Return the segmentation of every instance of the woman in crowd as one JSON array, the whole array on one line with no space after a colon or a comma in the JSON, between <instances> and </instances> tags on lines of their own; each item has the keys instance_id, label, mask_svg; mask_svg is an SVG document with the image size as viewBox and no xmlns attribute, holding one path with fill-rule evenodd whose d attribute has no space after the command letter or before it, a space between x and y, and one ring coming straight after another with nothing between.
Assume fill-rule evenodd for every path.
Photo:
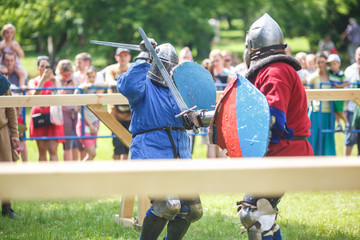
<instances>
[{"instance_id":1,"label":"woman in crowd","mask_svg":"<svg viewBox=\"0 0 360 240\"><path fill-rule=\"evenodd\" d=\"M321 130L326 129L332 129L333 127L331 123L332 115L331 106L331 102L327 101L322 101L320 105L320 101L313 101L313 110L311 116L312 136L309 137L309 141L312 145L314 153L314 155L335 155L335 141L334 132L321 133ZM316 72L309 76L308 81L309 83L313 84L315 89L324 88L331 88L329 77L329 73L327 69L327 57L324 53L320 52L316 54ZM321 142L321 149L320 146L320 140Z\"/></svg>"},{"instance_id":2,"label":"woman in crowd","mask_svg":"<svg viewBox=\"0 0 360 240\"><path fill-rule=\"evenodd\" d=\"M63 59L58 62L55 73L56 73L56 78L60 83L62 87L76 87L78 84L74 78L73 80L74 67L71 61L67 59ZM62 109L63 113L64 129L65 136L76 136L76 126L78 118L77 111L77 106L63 106ZM64 160L67 161L75 160L79 159L79 152L76 144L77 142L76 140L66 139L64 145L64 153L63 151ZM62 94L74 94L74 89L66 89L59 92Z\"/></svg>"},{"instance_id":3,"label":"woman in crowd","mask_svg":"<svg viewBox=\"0 0 360 240\"><path fill-rule=\"evenodd\" d=\"M40 114L50 114L50 107L32 107L30 114L30 137L59 137L64 135L63 125L57 125L51 124L44 126L34 126L33 116L36 116ZM49 58L46 56L41 56L37 58L37 69L40 75L30 80L28 86L30 88L42 88L61 87L60 83L54 77L51 69L46 67L50 67ZM47 153L49 151L50 161L58 161L57 148L59 142L64 142L64 140L36 140L37 145L39 153L39 161L47 161ZM30 95L51 95L52 91L50 90L31 90L27 92Z\"/></svg>"},{"instance_id":4,"label":"woman in crowd","mask_svg":"<svg viewBox=\"0 0 360 240\"><path fill-rule=\"evenodd\" d=\"M221 50L217 49L210 51L209 57L214 67L213 72L214 72L215 80L216 83L227 83L228 81L228 73L224 67L224 63L222 53L221 55Z\"/></svg>"}]
</instances>

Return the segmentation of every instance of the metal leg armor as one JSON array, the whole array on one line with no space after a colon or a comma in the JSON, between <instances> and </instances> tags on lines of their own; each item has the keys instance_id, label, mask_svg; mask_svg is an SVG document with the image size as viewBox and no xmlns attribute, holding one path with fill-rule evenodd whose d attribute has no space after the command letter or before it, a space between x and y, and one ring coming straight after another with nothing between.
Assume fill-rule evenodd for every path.
<instances>
[{"instance_id":1,"label":"metal leg armor","mask_svg":"<svg viewBox=\"0 0 360 240\"><path fill-rule=\"evenodd\" d=\"M151 211L152 211L154 215L164 218L168 220L173 220L175 217L179 212L181 208L181 204L180 199L176 196L168 196L163 199L157 200L152 200L152 204Z\"/></svg>"},{"instance_id":2,"label":"metal leg armor","mask_svg":"<svg viewBox=\"0 0 360 240\"><path fill-rule=\"evenodd\" d=\"M281 236L279 226L275 223L277 214L276 206L279 201L281 197L271 198L256 198L253 196L247 194L244 198L245 199L237 204L240 205L238 211L239 211L241 223L242 223L248 233L249 240L254 240L269 239L273 240L276 234L276 240L282 240Z\"/></svg>"},{"instance_id":3,"label":"metal leg armor","mask_svg":"<svg viewBox=\"0 0 360 240\"><path fill-rule=\"evenodd\" d=\"M192 199L181 200L176 196L168 196L163 199L151 199L152 205L146 214L143 225L140 240L156 240L159 236L164 228L167 222L169 221L167 228L167 237L164 239L171 240L180 240L183 238L192 222L194 222L201 218L203 213L202 205L199 197L198 196Z\"/></svg>"}]
</instances>

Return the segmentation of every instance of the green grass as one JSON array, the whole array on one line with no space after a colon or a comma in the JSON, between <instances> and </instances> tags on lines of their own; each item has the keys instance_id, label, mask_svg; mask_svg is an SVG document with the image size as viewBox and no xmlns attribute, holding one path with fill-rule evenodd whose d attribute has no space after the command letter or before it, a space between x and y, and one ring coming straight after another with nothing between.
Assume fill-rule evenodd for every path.
<instances>
[{"instance_id":1,"label":"green grass","mask_svg":"<svg viewBox=\"0 0 360 240\"><path fill-rule=\"evenodd\" d=\"M0 218L0 239L139 239L139 233L133 229L117 225L114 220L114 215L118 213L120 204L119 198L114 198L74 201L29 201L13 202L13 207L21 219L14 220L7 218ZM335 192L333 193L286 193L279 205L280 213L278 220L282 230L283 239L339 240L337 239L350 240L358 239L360 235L360 192ZM202 194L201 197L204 209L204 214L202 218L191 226L184 239L191 240L200 240L207 239L211 240L226 239L247 239L246 234L241 235L240 224L236 225L239 220L236 216L235 203L242 198L243 194ZM161 236L165 237L165 230Z\"/></svg>"}]
</instances>

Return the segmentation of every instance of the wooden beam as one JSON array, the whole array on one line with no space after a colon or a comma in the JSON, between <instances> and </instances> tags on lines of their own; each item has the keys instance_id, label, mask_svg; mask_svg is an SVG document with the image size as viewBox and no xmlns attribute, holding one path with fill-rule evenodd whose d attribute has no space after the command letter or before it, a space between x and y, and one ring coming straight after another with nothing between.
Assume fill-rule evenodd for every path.
<instances>
[{"instance_id":1,"label":"wooden beam","mask_svg":"<svg viewBox=\"0 0 360 240\"><path fill-rule=\"evenodd\" d=\"M275 194L287 191L323 191L360 190L360 163L359 158L314 157L300 158L282 157L284 158L246 159L192 160L159 160L108 162L88 162L82 163L78 162L26 164L0 163L0 199L25 199L29 200L36 199L74 199L95 197L116 196L121 194L130 195L162 195L170 193L175 193L185 196L201 193L228 193L245 192Z\"/></svg>"},{"instance_id":2,"label":"wooden beam","mask_svg":"<svg viewBox=\"0 0 360 240\"><path fill-rule=\"evenodd\" d=\"M113 94L95 94L73 95L47 95L25 96L1 96L0 107L20 107L43 106L50 106L54 105L65 106L78 106L90 104L101 104L105 105L112 104L128 104L127 99L122 95L118 93ZM306 92L308 100L322 100L326 101L335 100L352 100L359 101L360 97L360 89L307 89ZM217 99L222 95L222 91L217 91Z\"/></svg>"},{"instance_id":3,"label":"wooden beam","mask_svg":"<svg viewBox=\"0 0 360 240\"><path fill-rule=\"evenodd\" d=\"M360 96L360 89L307 89L306 92L308 101L309 100L322 100L326 101L335 100L354 100L359 98Z\"/></svg>"},{"instance_id":4,"label":"wooden beam","mask_svg":"<svg viewBox=\"0 0 360 240\"><path fill-rule=\"evenodd\" d=\"M354 98L354 102L360 107L360 98L356 98L355 100Z\"/></svg>"},{"instance_id":5,"label":"wooden beam","mask_svg":"<svg viewBox=\"0 0 360 240\"><path fill-rule=\"evenodd\" d=\"M105 105L110 104L128 104L128 100L120 93L114 94L82 94L52 95L18 96L0 96L0 107L21 107L44 106L81 106L89 104L101 104Z\"/></svg>"},{"instance_id":6,"label":"wooden beam","mask_svg":"<svg viewBox=\"0 0 360 240\"><path fill-rule=\"evenodd\" d=\"M86 107L98 117L100 121L102 121L117 137L126 147L130 148L131 140L132 142L132 137L129 131L113 117L110 113L105 110L101 104L87 104Z\"/></svg>"}]
</instances>

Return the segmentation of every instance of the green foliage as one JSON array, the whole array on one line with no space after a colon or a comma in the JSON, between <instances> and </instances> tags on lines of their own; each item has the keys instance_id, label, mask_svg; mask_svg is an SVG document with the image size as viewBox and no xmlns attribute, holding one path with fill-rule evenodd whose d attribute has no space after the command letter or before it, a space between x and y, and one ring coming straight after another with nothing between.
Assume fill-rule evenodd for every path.
<instances>
[{"instance_id":1,"label":"green foliage","mask_svg":"<svg viewBox=\"0 0 360 240\"><path fill-rule=\"evenodd\" d=\"M183 0L175 1L169 0L159 1L151 0L147 1L125 0L121 1L113 0L65 1L45 0L30 0L26 1L16 0L8 1L2 0L0 6L0 23L4 24L11 21L16 27L18 32L16 39L24 45L32 44L37 46L38 51L46 49L55 56L62 51L68 54L79 46L83 46L93 39L132 43L138 43L141 39L137 30L140 26L152 37L160 43L169 42L179 46L187 45L194 48L194 52L198 54L197 58L205 58L210 50L210 44L213 33L208 23L208 19L212 17L226 19L229 30L240 30L243 37L252 22L267 11L281 26L286 37L305 36L310 39L310 44L316 46L318 41L329 32L335 41L339 40L339 35L345 28L349 17L356 17L360 9L360 1L352 0L328 0L324 1L298 0L288 0L280 2L273 0L255 0L251 1L239 0L225 0L221 1L209 0L189 1ZM112 56L113 50L106 47L97 46L93 51L101 51L106 56ZM53 42L53 47L47 45L48 42Z\"/></svg>"}]
</instances>

